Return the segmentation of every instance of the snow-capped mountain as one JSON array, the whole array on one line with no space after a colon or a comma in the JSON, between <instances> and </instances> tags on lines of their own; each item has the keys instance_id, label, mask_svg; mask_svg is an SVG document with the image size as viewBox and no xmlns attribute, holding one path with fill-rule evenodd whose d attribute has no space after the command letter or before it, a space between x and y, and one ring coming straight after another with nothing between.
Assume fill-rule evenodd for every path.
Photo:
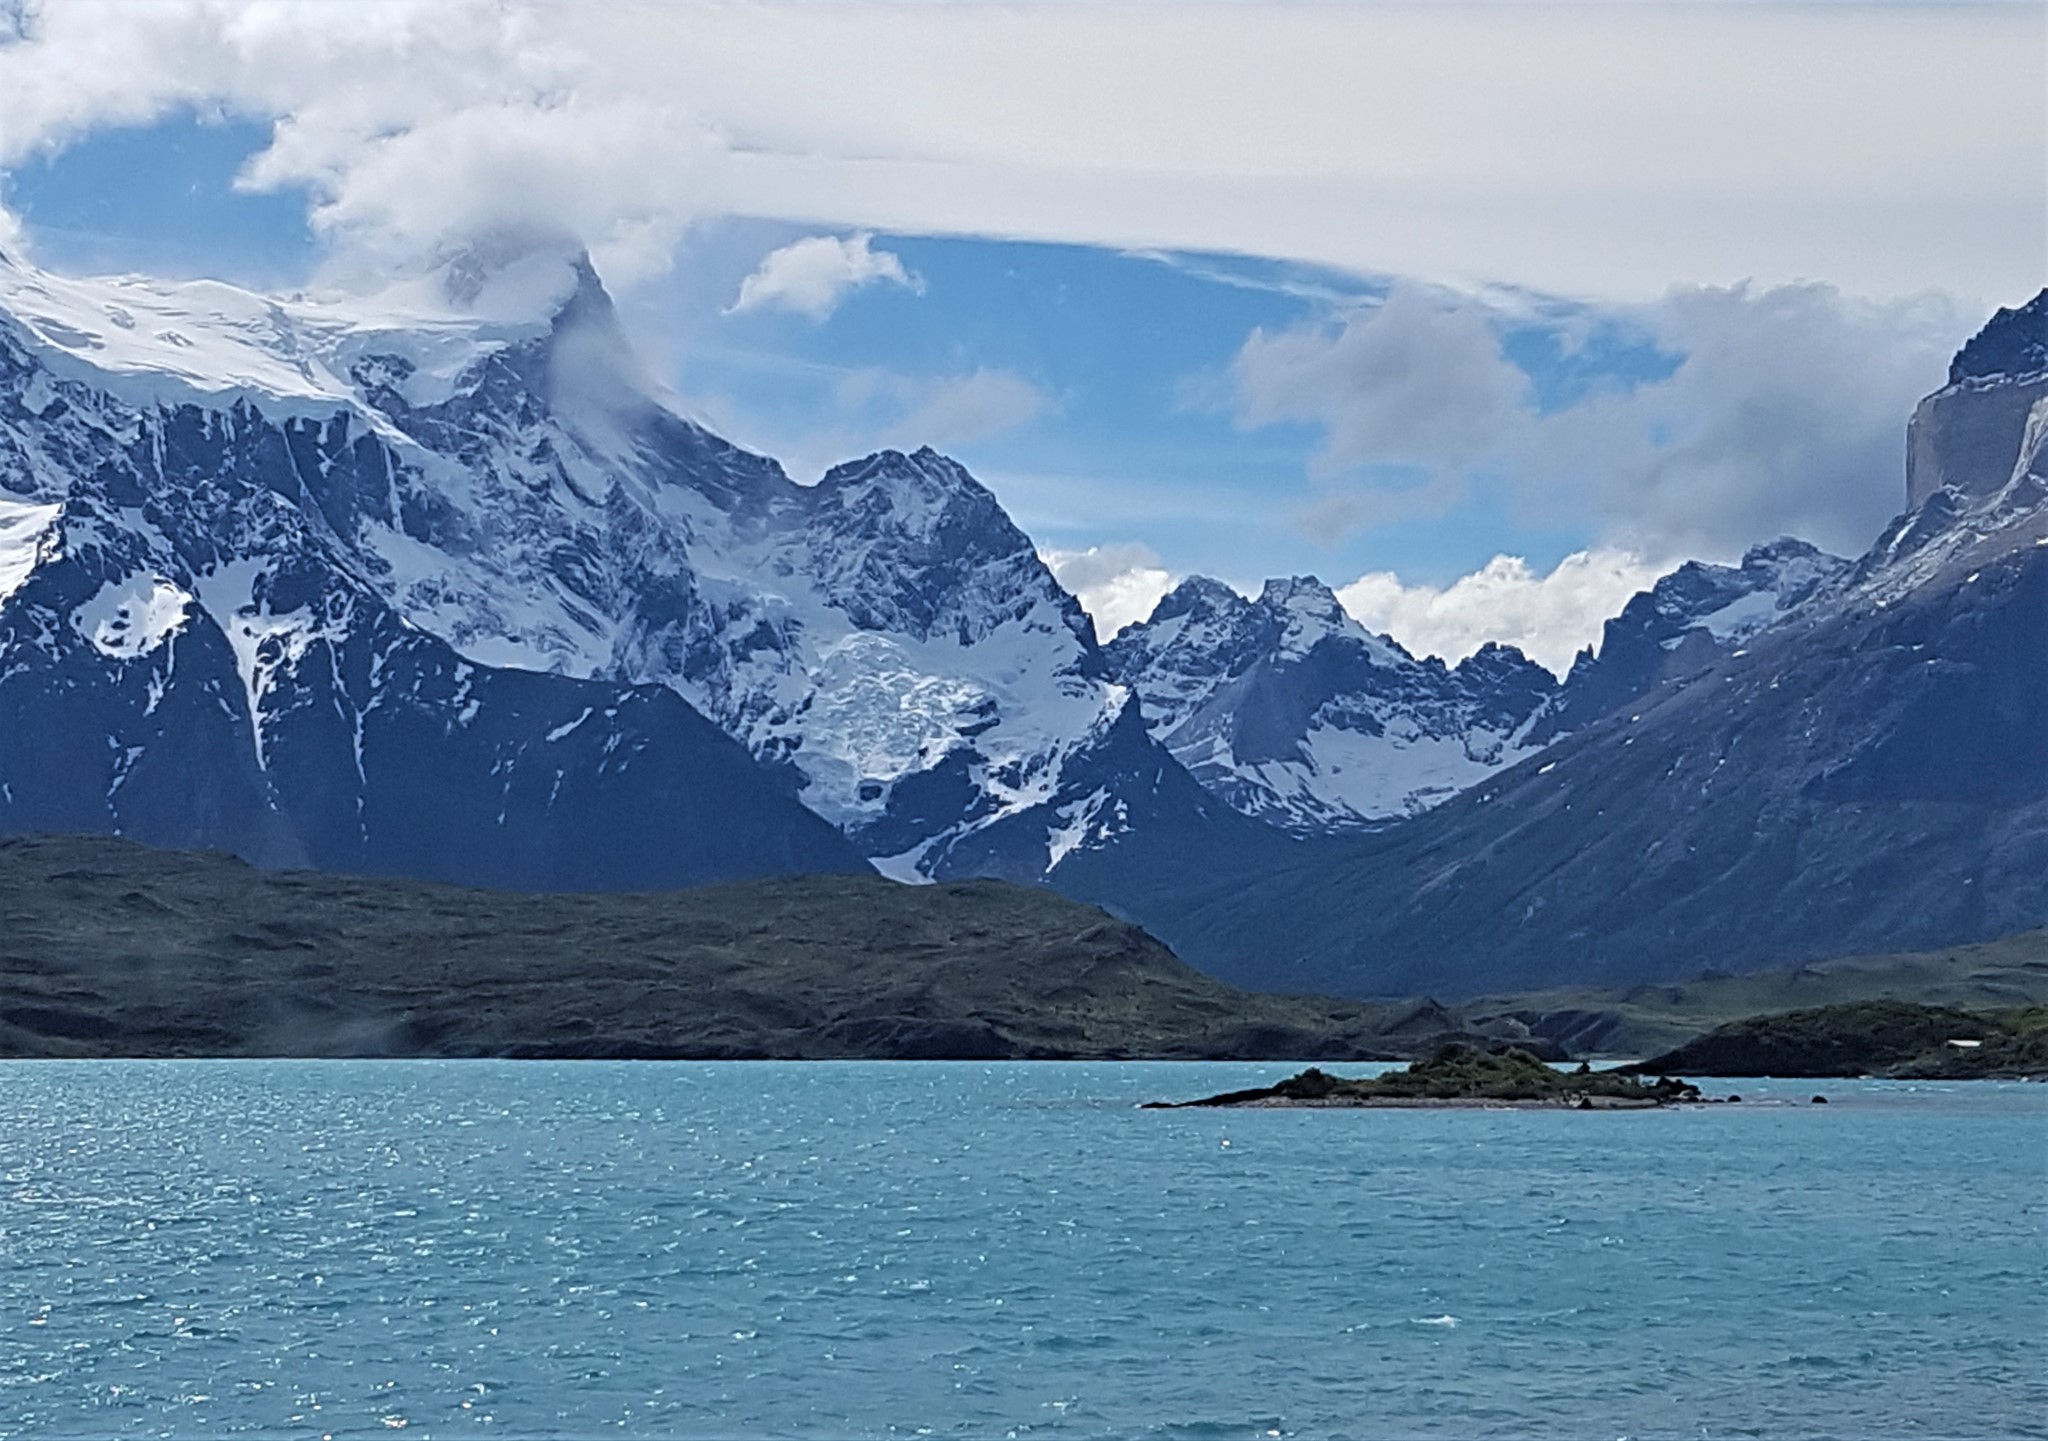
<instances>
[{"instance_id":1,"label":"snow-capped mountain","mask_svg":"<svg viewBox=\"0 0 2048 1441\"><path fill-rule=\"evenodd\" d=\"M0 262L0 482L9 569L23 598L55 558L101 545L124 552L103 609L137 636L201 614L221 630L237 668L257 770L268 772L277 717L320 708L301 693L313 654L372 621L443 642L469 674L522 672L671 691L742 743L771 773L763 785L796 796L889 872L907 878L993 872L1038 879L1074 849L1116 834L1140 799L1099 782L1133 773L1126 691L1111 679L1086 618L985 488L943 456L887 452L838 468L810 487L689 421L642 377L597 277L581 258L557 264L555 298L536 319L496 319L400 305L269 300L224 285L70 280ZM31 541L55 515L66 539Z\"/></svg>"},{"instance_id":2,"label":"snow-capped mountain","mask_svg":"<svg viewBox=\"0 0 2048 1441\"><path fill-rule=\"evenodd\" d=\"M1775 545L1736 568L1756 583L1709 568L1671 578L1616 622L1655 657L1696 650L1700 665L1663 667L1630 700L1425 814L1375 836L1305 841L1287 862L1179 878L1152 876L1125 908L1197 965L1240 967L1257 954L1266 987L1362 994L1451 994L1680 979L1709 967L1737 971L1850 953L1939 946L2005 935L2048 922L2048 375L2034 364L2048 353L2048 292L2020 311L2002 311L1959 357L1958 370L1912 432L1921 452L1907 509L1852 566ZM1727 617L1763 618L1768 595L1770 624L1742 633ZM1612 629L1601 659L1625 660ZM1717 618L1734 643L1709 644ZM1929 442L1928 414L1945 416Z\"/></svg>"},{"instance_id":3,"label":"snow-capped mountain","mask_svg":"<svg viewBox=\"0 0 2048 1441\"><path fill-rule=\"evenodd\" d=\"M295 504L297 424L265 422L245 401L224 412L174 402L138 404L50 372L11 326L0 331L0 645L0 831L109 831L160 844L230 849L259 862L525 887L640 888L774 872L861 869L859 854L773 783L740 747L666 690L479 666L401 618L337 556L318 515Z\"/></svg>"},{"instance_id":4,"label":"snow-capped mountain","mask_svg":"<svg viewBox=\"0 0 2048 1441\"><path fill-rule=\"evenodd\" d=\"M1552 675L1511 647L1488 646L1453 669L1434 657L1419 661L1389 637L1370 634L1344 611L1333 591L1312 577L1270 580L1255 601L1214 580L1194 576L1161 600L1149 619L1126 629L1105 648L1113 672L1140 697L1150 731L1210 790L1240 811L1303 835L1377 827L1436 805L1514 758L1558 685Z\"/></svg>"},{"instance_id":5,"label":"snow-capped mountain","mask_svg":"<svg viewBox=\"0 0 2048 1441\"><path fill-rule=\"evenodd\" d=\"M942 455L885 452L839 467L810 487L696 424L642 374L587 260L533 255L471 275L471 302L278 300L211 283L63 279L0 260L0 829L111 829L158 842L225 846L256 859L527 886L664 885L721 874L874 865L904 880L986 874L1050 883L1137 912L1183 939L1191 874L1231 885L1334 866L1332 845L1389 857L1550 774L1582 752L1681 693L1700 695L1879 608L1910 612L1983 546L2003 546L2046 489L2039 302L1990 326L1916 423L1915 506L1853 567L1792 541L1759 548L1734 567L1687 565L1635 600L1562 685L1515 651L1492 646L1452 668L1363 631L1318 581L1273 581L1255 601L1191 580L1107 649L987 489ZM1972 694L1927 670L1897 680L1897 696ZM1233 973L1252 981L1279 929L1238 950ZM1227 925L1187 951L1212 956Z\"/></svg>"}]
</instances>

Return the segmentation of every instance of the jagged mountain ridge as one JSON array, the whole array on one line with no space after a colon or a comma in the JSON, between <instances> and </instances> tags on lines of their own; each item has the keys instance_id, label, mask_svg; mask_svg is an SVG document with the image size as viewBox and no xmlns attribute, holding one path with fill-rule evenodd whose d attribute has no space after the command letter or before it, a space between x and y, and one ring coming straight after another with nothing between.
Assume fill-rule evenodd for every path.
<instances>
[{"instance_id":1,"label":"jagged mountain ridge","mask_svg":"<svg viewBox=\"0 0 2048 1441\"><path fill-rule=\"evenodd\" d=\"M1554 677L1510 647L1489 646L1453 669L1434 657L1419 661L1388 637L1371 635L1344 611L1334 593L1311 576L1269 581L1254 601L1207 577L1193 577L1163 598L1147 620L1125 629L1105 648L1111 669L1139 695L1151 733L1202 783L1237 809L1301 835L1370 828L1419 812L1487 774L1520 744L1523 730L1557 689Z\"/></svg>"},{"instance_id":2,"label":"jagged mountain ridge","mask_svg":"<svg viewBox=\"0 0 2048 1441\"><path fill-rule=\"evenodd\" d=\"M1787 536L1750 549L1736 566L1688 561L1627 602L1621 614L1605 623L1599 647L1582 649L1556 695L1529 727L1524 744L1536 748L1614 711L1672 678L1695 672L1739 650L1770 627L1783 624L1849 574L1853 563Z\"/></svg>"},{"instance_id":3,"label":"jagged mountain ridge","mask_svg":"<svg viewBox=\"0 0 2048 1441\"><path fill-rule=\"evenodd\" d=\"M1148 620L1126 628L1104 649L1114 674L1140 696L1150 731L1206 786L1239 810L1303 837L1370 830L1419 814L1676 676L1700 669L1786 619L1849 572L1851 564L1787 537L1752 549L1737 566L1689 561L1637 596L1605 627L1601 646L1583 651L1562 683L1511 645L1488 644L1452 668L1435 657L1417 659L1389 636L1371 634L1344 612L1334 592L1310 576L1270 581L1253 601L1215 580L1193 576L1162 599Z\"/></svg>"},{"instance_id":4,"label":"jagged mountain ridge","mask_svg":"<svg viewBox=\"0 0 2048 1441\"><path fill-rule=\"evenodd\" d=\"M125 445L49 503L0 501L10 564L0 576L0 831L108 831L163 845L226 848L267 864L417 876L525 888L638 889L789 871L864 869L855 850L772 783L746 753L669 691L474 665L403 619L335 563L301 509L243 475L237 452L265 431L195 408L84 417L85 394L60 381L37 418L131 426ZM18 376L21 354L0 336L0 387ZM0 408L0 434L21 437L22 417ZM36 449L13 451L12 461L52 459ZM36 426L46 439L76 430Z\"/></svg>"},{"instance_id":5,"label":"jagged mountain ridge","mask_svg":"<svg viewBox=\"0 0 2048 1441\"><path fill-rule=\"evenodd\" d=\"M0 611L18 625L0 663L28 696L100 688L99 709L19 711L21 733L77 734L67 811L46 796L34 815L134 831L158 773L222 777L200 804L161 784L162 809L248 853L362 870L451 863L424 853L435 827L402 817L414 794L467 775L464 805L499 826L473 793L505 782L506 756L595 742L578 766L527 765L552 779L529 813L542 826L624 747L709 755L716 736L689 730L699 710L767 769L768 783L729 809L769 817L794 794L893 876L1036 879L1134 912L1200 878L1302 873L1334 854L1312 837L1417 811L1547 745L1572 743L1617 706L1687 684L1830 608L1851 588L1909 587L1952 556L1956 534L2039 489L2023 464L1994 497L1944 486L1853 568L1790 542L1758 549L1736 567L1686 566L1636 601L1563 684L1500 647L1448 668L1363 632L1317 581L1281 580L1252 602L1191 581L1185 609L1106 649L991 494L944 456L882 452L806 486L689 421L641 378L595 274L574 263L544 321L459 319L269 302L226 287L66 281L0 267L10 365L0 395ZM400 754L385 738L473 728L486 707L513 732L383 789L361 758ZM476 872L418 872L521 885L603 884L652 874L633 852L637 821L619 830L616 866L547 858L502 882ZM1389 784L1386 760L1402 743L1456 758L1443 784ZM1284 927L1245 937L1228 973L1257 982ZM657 715L675 738L641 746L609 727ZM175 765L101 758L177 753L161 726L177 715L191 756ZM180 654L203 655L171 686L151 667ZM379 683L403 673L419 720ZM61 566L91 551L106 562L66 581ZM597 830L607 801L592 799L577 824ZM484 832L448 852L493 856Z\"/></svg>"}]
</instances>

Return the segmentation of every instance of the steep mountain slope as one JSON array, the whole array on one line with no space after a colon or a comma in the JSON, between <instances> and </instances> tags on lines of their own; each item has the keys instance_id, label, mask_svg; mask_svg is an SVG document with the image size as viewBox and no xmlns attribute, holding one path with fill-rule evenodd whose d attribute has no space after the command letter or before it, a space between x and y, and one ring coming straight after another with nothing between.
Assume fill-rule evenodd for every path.
<instances>
[{"instance_id":1,"label":"steep mountain slope","mask_svg":"<svg viewBox=\"0 0 2048 1441\"><path fill-rule=\"evenodd\" d=\"M911 879L987 871L1032 880L1161 802L1116 788L1173 761L1117 723L1126 708L1082 613L985 488L943 456L887 452L838 468L810 488L687 420L644 380L588 261L529 256L485 280L528 296L501 319L399 303L275 301L216 284L66 280L0 261L0 613L15 629L0 672L19 676L22 723L46 730L49 696L79 685L99 699L64 718L79 753L45 774L46 800L0 823L134 825L100 756L151 745L198 747L183 772L223 791L182 801L180 837L330 864L409 868L414 849L360 836L370 790L419 797L401 750L378 741L401 712L383 686L392 655L432 657L417 691L469 728L511 724L502 696L545 715L533 743L611 757L630 738L605 732L623 695L678 734L677 751L713 752L690 711L630 687L655 685L692 704L768 769L728 798L768 832L817 837L785 804L793 794L892 874ZM201 673L187 666L168 712L136 658L207 650L223 714L182 698ZM613 878L595 861L530 874L466 874L510 884L642 883L648 861ZM285 724L318 730L321 783L284 795L288 765L318 746L282 738ZM123 638L82 645L87 606ZM515 672L602 683L595 691L504 678ZM626 811L663 800L636 774ZM1176 815L1167 829L1204 829L1208 807ZM289 800L294 812L281 840L264 816ZM478 776L496 785L503 758L488 746ZM818 865L846 865L844 848L810 848ZM452 778L464 768L422 758L422 772ZM85 577L45 574L84 555ZM240 695L247 737L226 723ZM638 832L622 812L620 851ZM550 808L575 802L549 784Z\"/></svg>"},{"instance_id":2,"label":"steep mountain slope","mask_svg":"<svg viewBox=\"0 0 2048 1441\"><path fill-rule=\"evenodd\" d=\"M1201 783L1236 809L1303 835L1372 828L1434 805L1502 765L1523 742L1524 729L1557 688L1553 677L1512 648L1489 646L1452 670L1435 658L1418 661L1388 637L1371 635L1347 615L1328 587L1309 576L1270 581L1254 602L1213 580L1195 576L1164 597L1148 620L1123 631L1105 650L1112 671L1141 697L1147 727Z\"/></svg>"},{"instance_id":3,"label":"steep mountain slope","mask_svg":"<svg viewBox=\"0 0 2048 1441\"><path fill-rule=\"evenodd\" d=\"M1790 537L1748 550L1737 567L1689 561L1630 599L1619 616L1605 623L1599 648L1581 650L1561 688L1528 729L1524 744L1535 747L1605 716L1664 682L1695 672L1737 651L1769 627L1779 625L1849 572L1852 563Z\"/></svg>"},{"instance_id":4,"label":"steep mountain slope","mask_svg":"<svg viewBox=\"0 0 2048 1441\"><path fill-rule=\"evenodd\" d=\"M1856 952L1967 941L2025 929L2048 920L2048 458L2048 399L2005 413L1996 445L1978 435L1964 455L1935 454L1950 483L1924 494L1850 571L1824 583L1787 617L1690 673L1666 677L1629 704L1421 817L1364 840L1305 842L1294 859L1191 884L1152 872L1135 877L1120 902L1195 964L1262 969L1263 984L1359 994L1459 993L1560 984L1617 984ZM1978 393L2037 384L2025 375L1975 379ZM1987 326L2038 324L2039 303Z\"/></svg>"}]
</instances>

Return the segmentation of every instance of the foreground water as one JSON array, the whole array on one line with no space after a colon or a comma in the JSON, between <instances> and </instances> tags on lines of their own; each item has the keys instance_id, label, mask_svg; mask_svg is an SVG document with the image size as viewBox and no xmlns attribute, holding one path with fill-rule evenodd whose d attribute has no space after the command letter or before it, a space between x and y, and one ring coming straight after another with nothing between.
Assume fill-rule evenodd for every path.
<instances>
[{"instance_id":1,"label":"foreground water","mask_svg":"<svg viewBox=\"0 0 2048 1441\"><path fill-rule=\"evenodd\" d=\"M1828 1083L1829 1107L1806 1105L1815 1083L1741 1083L1745 1105L1664 1113L1138 1112L1135 1101L1267 1082L1285 1066L1032 1064L50 1063L0 1063L0 1435L324 1434L726 1436L2048 1436L2048 1086Z\"/></svg>"}]
</instances>

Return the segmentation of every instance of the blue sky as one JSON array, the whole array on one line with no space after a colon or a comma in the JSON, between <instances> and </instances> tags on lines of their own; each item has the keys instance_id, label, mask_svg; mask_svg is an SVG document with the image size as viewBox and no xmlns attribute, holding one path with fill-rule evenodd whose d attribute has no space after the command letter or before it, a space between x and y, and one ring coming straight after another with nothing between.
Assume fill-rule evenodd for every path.
<instances>
[{"instance_id":1,"label":"blue sky","mask_svg":"<svg viewBox=\"0 0 2048 1441\"><path fill-rule=\"evenodd\" d=\"M1687 556L1726 560L1783 532L1853 552L1898 505L1903 418L1993 303L2020 303L2040 281L2048 144L2040 86L2008 58L2048 40L2038 5L1288 5L736 3L564 7L484 0L390 0L372 25L344 4L258 12L187 0L105 9L52 0L0 39L0 240L54 270L217 276L262 288L372 285L478 235L565 229L589 245L653 368L703 420L808 475L877 447L934 444L987 481L1100 619L1129 619L1179 575L1321 574L1367 623L1447 656L1500 637L1560 664L1638 584Z\"/></svg>"}]
</instances>

